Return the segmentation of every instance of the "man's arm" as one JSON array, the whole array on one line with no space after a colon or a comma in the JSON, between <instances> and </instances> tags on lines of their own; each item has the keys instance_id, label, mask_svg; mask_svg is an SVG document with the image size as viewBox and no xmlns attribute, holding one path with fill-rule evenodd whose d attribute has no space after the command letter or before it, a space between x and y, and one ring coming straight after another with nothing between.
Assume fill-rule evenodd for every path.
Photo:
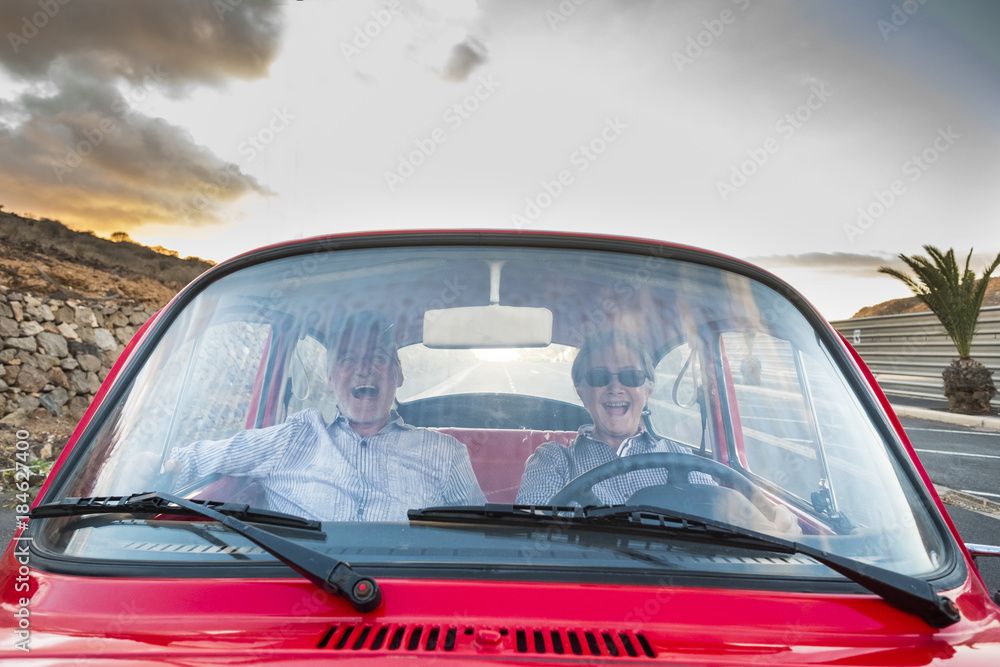
<instances>
[{"instance_id":1,"label":"man's arm","mask_svg":"<svg viewBox=\"0 0 1000 667\"><path fill-rule=\"evenodd\" d=\"M455 442L456 446L449 475L443 496L446 504L453 505L481 505L486 503L486 499L482 491L472 466L466 446L456 439Z\"/></svg>"},{"instance_id":2,"label":"man's arm","mask_svg":"<svg viewBox=\"0 0 1000 667\"><path fill-rule=\"evenodd\" d=\"M283 423L265 428L242 431L228 439L215 441L199 441L182 448L174 448L164 466L167 472L175 473L174 488L181 487L209 474L218 473L240 476L263 477L270 473L300 439L308 432L305 421L306 417L299 414Z\"/></svg>"}]
</instances>

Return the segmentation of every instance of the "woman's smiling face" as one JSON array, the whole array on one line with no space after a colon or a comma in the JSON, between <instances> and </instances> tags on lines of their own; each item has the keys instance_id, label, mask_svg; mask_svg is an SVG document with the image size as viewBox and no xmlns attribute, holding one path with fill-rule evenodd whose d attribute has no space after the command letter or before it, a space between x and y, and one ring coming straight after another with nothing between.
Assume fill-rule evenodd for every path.
<instances>
[{"instance_id":1,"label":"woman's smiling face","mask_svg":"<svg viewBox=\"0 0 1000 667\"><path fill-rule=\"evenodd\" d=\"M643 367L636 352L623 345L610 345L593 350L583 380L576 386L576 390L594 422L593 438L603 441L617 449L621 442L638 433L640 420L648 398L653 389L652 380L648 377L637 388L622 384L619 372L624 371L642 371ZM603 370L611 373L610 383L602 387L592 387L586 379L595 370Z\"/></svg>"}]
</instances>

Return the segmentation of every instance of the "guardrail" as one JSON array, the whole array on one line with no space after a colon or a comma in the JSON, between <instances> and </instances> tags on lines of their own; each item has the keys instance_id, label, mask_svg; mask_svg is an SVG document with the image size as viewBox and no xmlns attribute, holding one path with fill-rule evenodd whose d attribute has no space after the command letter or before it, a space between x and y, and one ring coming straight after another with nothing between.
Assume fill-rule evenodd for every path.
<instances>
[{"instance_id":1,"label":"guardrail","mask_svg":"<svg viewBox=\"0 0 1000 667\"><path fill-rule=\"evenodd\" d=\"M944 400L941 371L957 357L957 351L936 316L928 312L831 321L832 325L851 343L871 370L883 391L887 394L919 398ZM982 308L971 352L971 356L996 372L1000 367L1000 306ZM995 373L995 381L1000 381L1000 374Z\"/></svg>"}]
</instances>

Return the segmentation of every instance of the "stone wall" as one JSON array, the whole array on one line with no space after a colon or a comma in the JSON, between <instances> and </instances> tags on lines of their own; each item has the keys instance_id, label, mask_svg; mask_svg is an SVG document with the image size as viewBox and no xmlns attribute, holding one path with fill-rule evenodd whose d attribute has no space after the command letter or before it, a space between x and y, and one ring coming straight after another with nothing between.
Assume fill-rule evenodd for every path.
<instances>
[{"instance_id":1,"label":"stone wall","mask_svg":"<svg viewBox=\"0 0 1000 667\"><path fill-rule=\"evenodd\" d=\"M31 417L45 414L79 421L125 345L155 310L130 301L90 301L41 297L9 290L0 285L0 422L16 428Z\"/></svg>"}]
</instances>

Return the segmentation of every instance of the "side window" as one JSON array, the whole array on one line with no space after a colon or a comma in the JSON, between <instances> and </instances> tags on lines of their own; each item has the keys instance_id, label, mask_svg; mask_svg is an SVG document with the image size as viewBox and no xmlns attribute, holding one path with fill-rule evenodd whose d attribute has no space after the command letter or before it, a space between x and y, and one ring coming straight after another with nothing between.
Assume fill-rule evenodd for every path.
<instances>
[{"instance_id":1,"label":"side window","mask_svg":"<svg viewBox=\"0 0 1000 667\"><path fill-rule=\"evenodd\" d=\"M327 351L325 345L312 336L305 336L296 343L289 366L287 415L290 415L301 410L310 408L319 410L328 422L336 416L336 406L328 386L327 369Z\"/></svg>"},{"instance_id":2,"label":"side window","mask_svg":"<svg viewBox=\"0 0 1000 667\"><path fill-rule=\"evenodd\" d=\"M739 426L742 433L742 460L750 471L807 500L819 487L820 469L805 391L807 386L797 368L794 350L789 342L761 333L730 332L722 334L722 351L728 363Z\"/></svg>"},{"instance_id":3,"label":"side window","mask_svg":"<svg viewBox=\"0 0 1000 667\"><path fill-rule=\"evenodd\" d=\"M254 384L269 338L270 326L259 323L231 321L218 324L206 330L200 339L185 341L162 371L172 375L178 387L183 387L176 401L164 406L170 422L168 447L183 446L198 440L222 439L246 428Z\"/></svg>"},{"instance_id":4,"label":"side window","mask_svg":"<svg viewBox=\"0 0 1000 667\"><path fill-rule=\"evenodd\" d=\"M96 448L131 445L135 451L148 451L159 455L175 447L184 447L196 441L224 439L246 428L255 382L270 336L270 325L229 320L210 327L198 338L189 338L172 347L160 344L161 356L146 367L135 383L140 389L129 396L128 405L119 405L119 413L97 437ZM134 492L127 470L131 457L118 457L115 464L107 466L92 488L77 491L86 495ZM149 374L156 375L155 383L145 378Z\"/></svg>"},{"instance_id":5,"label":"side window","mask_svg":"<svg viewBox=\"0 0 1000 667\"><path fill-rule=\"evenodd\" d=\"M650 418L654 431L659 435L696 448L700 447L702 437L701 410L697 401L697 387L700 382L702 372L698 358L691 358L691 348L685 343L674 348L661 359L655 369L656 378L654 390L649 399Z\"/></svg>"}]
</instances>

